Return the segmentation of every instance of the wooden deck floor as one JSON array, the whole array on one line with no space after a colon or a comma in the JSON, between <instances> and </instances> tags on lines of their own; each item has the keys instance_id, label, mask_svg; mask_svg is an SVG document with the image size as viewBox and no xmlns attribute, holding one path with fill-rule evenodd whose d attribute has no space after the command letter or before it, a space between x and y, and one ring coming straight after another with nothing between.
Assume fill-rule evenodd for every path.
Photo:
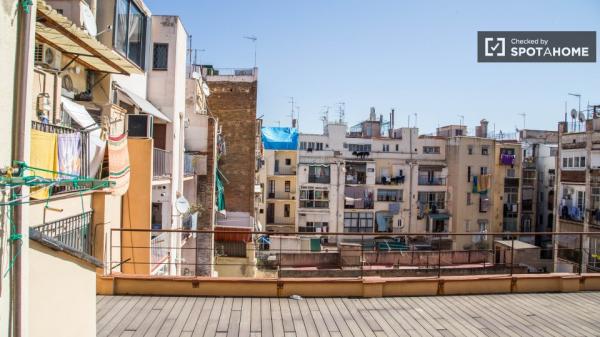
<instances>
[{"instance_id":1,"label":"wooden deck floor","mask_svg":"<svg viewBox=\"0 0 600 337\"><path fill-rule=\"evenodd\" d=\"M308 298L299 300L270 298L235 298L108 296L97 296L97 336L104 336L349 336L600 336L600 293L488 295L466 296L382 298L370 299L326 298Z\"/></svg>"}]
</instances>

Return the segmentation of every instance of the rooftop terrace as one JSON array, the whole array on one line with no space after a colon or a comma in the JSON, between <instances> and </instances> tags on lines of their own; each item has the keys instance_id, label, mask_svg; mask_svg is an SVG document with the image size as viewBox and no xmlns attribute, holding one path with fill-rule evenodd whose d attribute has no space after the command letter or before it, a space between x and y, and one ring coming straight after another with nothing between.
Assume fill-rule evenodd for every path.
<instances>
[{"instance_id":1,"label":"rooftop terrace","mask_svg":"<svg viewBox=\"0 0 600 337\"><path fill-rule=\"evenodd\" d=\"M97 296L97 336L600 336L600 322L597 318L600 301L600 292L561 294L525 294L422 297L396 297L361 299L351 298L309 298L296 300L287 298L175 297Z\"/></svg>"}]
</instances>

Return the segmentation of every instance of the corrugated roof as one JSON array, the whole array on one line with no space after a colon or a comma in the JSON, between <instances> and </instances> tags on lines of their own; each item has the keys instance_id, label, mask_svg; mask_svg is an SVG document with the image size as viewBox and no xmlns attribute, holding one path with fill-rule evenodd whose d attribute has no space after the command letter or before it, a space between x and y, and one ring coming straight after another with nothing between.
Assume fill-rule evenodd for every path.
<instances>
[{"instance_id":1,"label":"corrugated roof","mask_svg":"<svg viewBox=\"0 0 600 337\"><path fill-rule=\"evenodd\" d=\"M37 0L36 40L49 45L71 58L77 58L76 61L89 68L97 71L122 74L127 75L144 73L141 69L125 58L120 55L112 49L106 46L75 25L72 21L60 14L50 6L43 0Z\"/></svg>"}]
</instances>

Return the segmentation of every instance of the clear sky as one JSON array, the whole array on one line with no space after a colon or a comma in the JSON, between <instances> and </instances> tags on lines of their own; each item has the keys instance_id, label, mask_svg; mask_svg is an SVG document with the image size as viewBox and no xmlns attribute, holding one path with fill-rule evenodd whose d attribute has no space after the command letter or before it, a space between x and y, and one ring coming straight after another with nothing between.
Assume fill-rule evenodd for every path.
<instances>
[{"instance_id":1,"label":"clear sky","mask_svg":"<svg viewBox=\"0 0 600 337\"><path fill-rule=\"evenodd\" d=\"M600 1L593 0L535 1L494 1L306 0L298 1L276 0L145 0L153 14L179 15L189 33L193 35L193 47L206 50L199 54L201 63L222 67L251 67L254 63L252 42L243 39L243 35L256 35L259 73L258 116L264 115L266 125L290 125L290 96L294 97L300 109L300 129L304 132L320 132L322 125L320 118L325 106L330 106L330 120L338 115L334 113L337 102L345 102L347 123L352 125L367 117L371 106L386 117L392 107L396 108L396 127L407 124L407 115L418 113L418 125L422 133L433 132L438 125L460 123L459 115L464 115L466 124L472 128L482 117L490 120L490 126L510 132L523 126L523 118L519 114L526 113L526 128L555 129L559 120L563 118L565 100L570 108L577 108L577 98L567 96L568 91L582 94L582 104L600 104L600 64L477 63L476 38L478 30L600 30Z\"/></svg>"}]
</instances>

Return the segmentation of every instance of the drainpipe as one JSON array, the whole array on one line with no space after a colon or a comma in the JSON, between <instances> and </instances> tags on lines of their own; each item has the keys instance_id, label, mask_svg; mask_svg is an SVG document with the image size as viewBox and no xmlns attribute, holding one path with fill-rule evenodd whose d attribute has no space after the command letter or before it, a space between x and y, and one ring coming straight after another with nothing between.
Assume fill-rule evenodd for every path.
<instances>
[{"instance_id":1,"label":"drainpipe","mask_svg":"<svg viewBox=\"0 0 600 337\"><path fill-rule=\"evenodd\" d=\"M16 58L15 87L16 91L15 96L16 105L15 110L15 116L13 128L13 151L12 156L14 160L24 161L26 159L25 146L25 132L27 117L28 94L31 88L27 80L29 78L28 73L32 54L30 46L32 28L31 21L31 12L33 5L27 11L19 5L18 34L18 42ZM11 291L10 295L11 309L11 334L15 337L20 337L22 333L21 329L22 288L23 290L22 277L23 264L21 257L17 257L11 272ZM16 233L23 234L23 226L21 217L23 213L22 205L16 205L13 212L15 229ZM17 245L11 245L11 259L14 259L18 251Z\"/></svg>"}]
</instances>

